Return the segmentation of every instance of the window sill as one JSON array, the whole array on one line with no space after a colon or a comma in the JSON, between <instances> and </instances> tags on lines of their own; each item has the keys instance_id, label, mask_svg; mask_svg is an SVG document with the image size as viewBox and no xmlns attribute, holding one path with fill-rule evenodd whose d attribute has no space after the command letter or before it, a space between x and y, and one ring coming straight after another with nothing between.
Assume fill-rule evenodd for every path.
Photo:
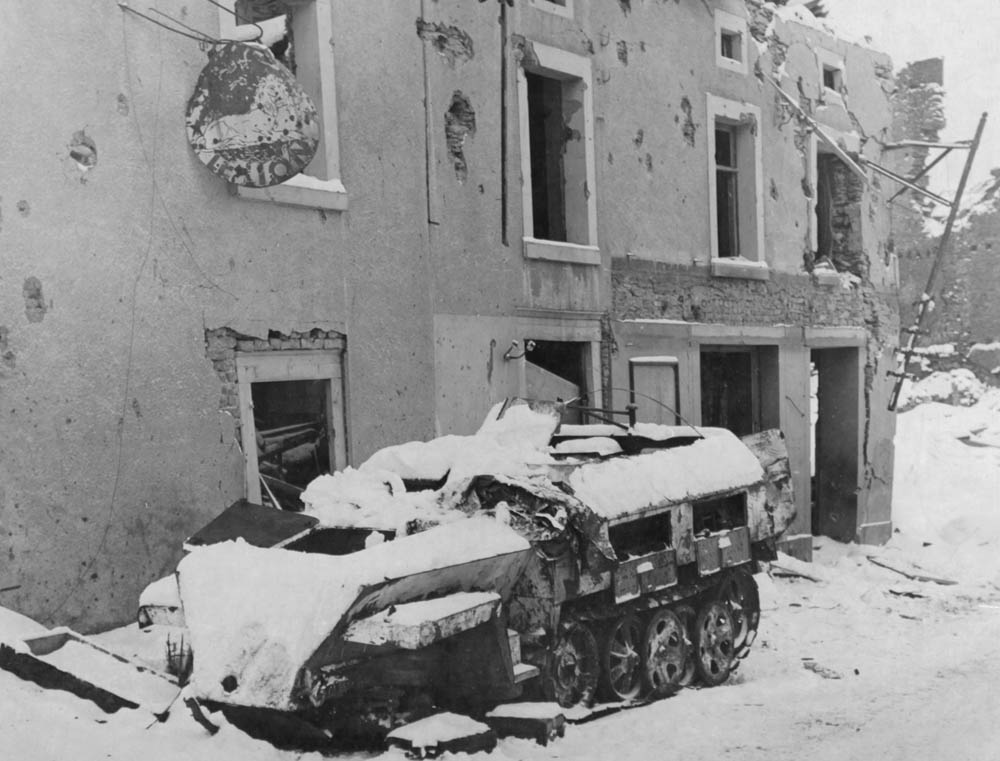
<instances>
[{"instance_id":1,"label":"window sill","mask_svg":"<svg viewBox=\"0 0 1000 761\"><path fill-rule=\"evenodd\" d=\"M711 275L715 277L735 278L768 281L770 277L770 269L766 262L753 261L741 258L712 258L710 267Z\"/></svg>"},{"instance_id":2,"label":"window sill","mask_svg":"<svg viewBox=\"0 0 1000 761\"><path fill-rule=\"evenodd\" d=\"M732 59L719 55L716 60L717 67L737 74L746 75L748 70L747 64L745 60L737 59Z\"/></svg>"},{"instance_id":3,"label":"window sill","mask_svg":"<svg viewBox=\"0 0 1000 761\"><path fill-rule=\"evenodd\" d=\"M566 18L572 19L574 14L573 11L573 0L567 0L563 5L549 0L529 0L529 5L537 10Z\"/></svg>"},{"instance_id":4,"label":"window sill","mask_svg":"<svg viewBox=\"0 0 1000 761\"><path fill-rule=\"evenodd\" d=\"M586 265L597 266L601 265L601 253L598 247L593 246L541 240L525 236L523 240L524 248L524 257L528 259L536 259Z\"/></svg>"},{"instance_id":5,"label":"window sill","mask_svg":"<svg viewBox=\"0 0 1000 761\"><path fill-rule=\"evenodd\" d=\"M821 96L817 105L821 106L845 108L844 100L842 94L836 90L824 86Z\"/></svg>"},{"instance_id":6,"label":"window sill","mask_svg":"<svg viewBox=\"0 0 1000 761\"><path fill-rule=\"evenodd\" d=\"M340 179L323 180L300 174L281 184L266 188L257 188L245 186L231 186L238 197L250 200L269 202L279 204L337 211L345 211L348 207L348 194Z\"/></svg>"}]
</instances>

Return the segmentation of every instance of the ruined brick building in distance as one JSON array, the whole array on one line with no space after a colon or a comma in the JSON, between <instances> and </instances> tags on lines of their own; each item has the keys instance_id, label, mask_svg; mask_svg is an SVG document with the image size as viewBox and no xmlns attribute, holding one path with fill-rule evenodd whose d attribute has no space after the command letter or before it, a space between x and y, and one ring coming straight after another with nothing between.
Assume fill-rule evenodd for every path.
<instances>
[{"instance_id":1,"label":"ruined brick building in distance","mask_svg":"<svg viewBox=\"0 0 1000 761\"><path fill-rule=\"evenodd\" d=\"M884 55L831 33L805 4L781 6L748 0L637 1L307 0L227 3L241 18L203 1L158 3L158 11L214 38L251 38L249 19L288 13L296 76L316 102L324 136L316 158L299 177L267 189L232 188L197 161L186 141L183 113L206 57L201 44L108 4L68 4L45 1L23 6L9 22L9 72L0 85L3 102L31 104L0 116L6 155L0 181L4 267L0 305L0 392L3 404L0 603L44 620L93 629L129 619L142 586L173 568L179 541L241 496L261 500L269 482L302 483L321 470L358 464L382 445L474 430L493 401L509 396L585 397L591 406L622 409L634 391L641 419L727 426L739 433L778 425L789 440L799 516L785 547L808 558L813 532L877 543L889 537L894 421L885 404L897 328L895 261L887 250L886 190L851 170L858 155L878 160L890 125L891 63ZM37 56L37 30L46 30L46 56Z\"/></svg>"}]
</instances>

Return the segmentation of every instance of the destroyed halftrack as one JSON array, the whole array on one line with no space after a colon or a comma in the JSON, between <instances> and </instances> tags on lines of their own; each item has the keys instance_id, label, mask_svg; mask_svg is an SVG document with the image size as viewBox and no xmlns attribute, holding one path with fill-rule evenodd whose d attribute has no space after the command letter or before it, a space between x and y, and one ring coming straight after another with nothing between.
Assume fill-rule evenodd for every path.
<instances>
[{"instance_id":1,"label":"destroyed halftrack","mask_svg":"<svg viewBox=\"0 0 1000 761\"><path fill-rule=\"evenodd\" d=\"M601 700L619 702L667 695L695 681L712 686L725 681L754 641L759 615L755 562L773 558L775 540L795 517L786 452L780 431L767 431L742 439L723 429L643 424L564 425L559 404L513 401L496 406L478 433L399 445L379 451L359 468L317 478L303 493L304 513L238 502L189 540L176 575L150 586L141 600L140 623L184 623L193 656L192 691L200 700L223 707L231 720L259 726L263 716L282 716L334 733L385 731L439 707L475 714L520 696L557 701L564 706Z\"/></svg>"}]
</instances>

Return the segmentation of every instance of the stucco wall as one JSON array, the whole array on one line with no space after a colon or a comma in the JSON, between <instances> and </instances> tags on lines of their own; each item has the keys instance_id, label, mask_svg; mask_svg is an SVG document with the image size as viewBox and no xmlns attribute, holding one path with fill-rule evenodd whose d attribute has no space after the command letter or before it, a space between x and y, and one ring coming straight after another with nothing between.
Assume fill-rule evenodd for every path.
<instances>
[{"instance_id":1,"label":"stucco wall","mask_svg":"<svg viewBox=\"0 0 1000 761\"><path fill-rule=\"evenodd\" d=\"M22 3L4 26L5 75L0 86L0 143L8 147L0 180L0 319L9 353L0 382L4 437L0 469L0 524L3 541L3 603L49 623L71 623L86 630L128 620L143 585L172 569L183 538L243 494L242 462L229 416L219 414L221 384L205 351L205 329L225 327L252 336L320 329L345 333L348 350L349 435L354 462L383 444L433 435L433 343L425 214L423 87L419 64L422 44L412 28L417 5L388 1L333 4L343 177L351 210L339 213L252 202L231 196L226 185L199 163L186 143L183 114L205 56L197 44L120 10L114 2ZM217 31L218 11L207 3L163 8L194 28ZM78 130L96 144L97 164L83 172L68 152ZM45 30L44 56L39 54L38 30Z\"/></svg>"}]
</instances>

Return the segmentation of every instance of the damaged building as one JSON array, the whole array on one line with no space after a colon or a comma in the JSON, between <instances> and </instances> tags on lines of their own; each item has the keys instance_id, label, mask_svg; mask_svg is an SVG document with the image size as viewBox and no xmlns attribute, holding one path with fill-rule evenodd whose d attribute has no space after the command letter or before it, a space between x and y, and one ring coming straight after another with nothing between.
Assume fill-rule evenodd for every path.
<instances>
[{"instance_id":1,"label":"damaged building","mask_svg":"<svg viewBox=\"0 0 1000 761\"><path fill-rule=\"evenodd\" d=\"M296 493L318 474L357 464L388 443L474 431L493 402L511 396L581 400L588 408L621 409L632 402L649 422L723 426L740 435L779 426L787 438L798 511L784 549L809 558L812 533L876 543L889 537L894 419L885 407L898 328L896 263L888 247L886 192L865 162L889 162L882 149L891 127L891 62L878 51L836 37L805 3L779 5L751 0L591 3L582 0L292 1L166 2L153 14L109 4L25 4L7 26L8 75L1 84L4 102L30 105L0 116L0 135L10 151L0 183L0 289L0 395L5 433L0 460L0 603L42 620L95 629L131 618L140 588L174 568L180 541L239 498L295 505ZM184 127L200 77L222 40L252 41L266 31L270 50L310 97L319 125L315 154L301 173L277 183L286 165L243 156L269 184L256 186L205 161ZM51 35L46 56L37 56L38 29Z\"/></svg>"}]
</instances>

